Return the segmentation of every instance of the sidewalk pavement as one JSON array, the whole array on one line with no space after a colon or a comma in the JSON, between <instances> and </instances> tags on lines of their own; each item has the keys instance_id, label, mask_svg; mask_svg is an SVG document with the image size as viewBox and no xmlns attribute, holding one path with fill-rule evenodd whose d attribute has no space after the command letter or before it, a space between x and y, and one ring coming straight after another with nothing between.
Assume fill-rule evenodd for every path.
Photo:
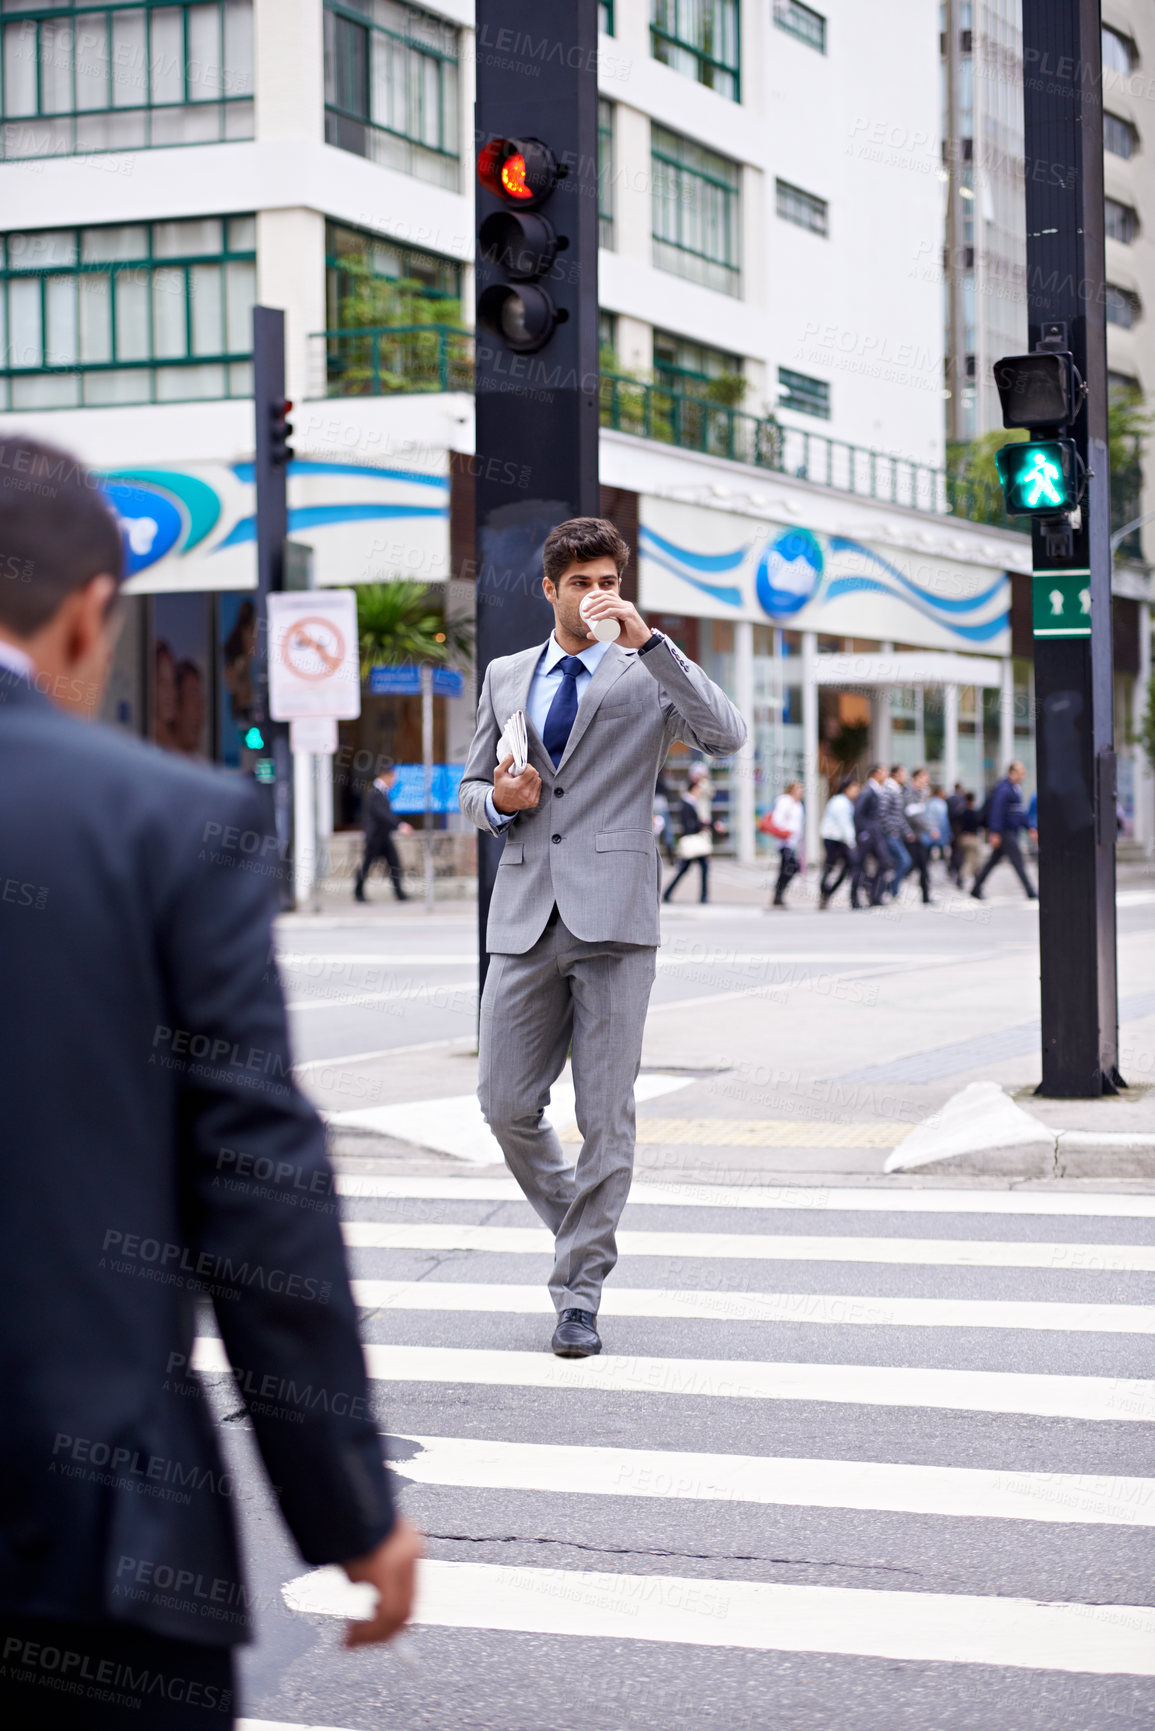
<instances>
[{"instance_id":1,"label":"sidewalk pavement","mask_svg":"<svg viewBox=\"0 0 1155 1731\"><path fill-rule=\"evenodd\" d=\"M719 976L717 993L651 1006L639 1090L636 1168L639 1177L694 1183L908 1186L1021 1183L1141 1189L1155 1187L1155 929L1131 930L1120 948L1120 998L1125 1018L1120 1067L1131 1086L1114 1098L1092 1101L1041 1100L1033 1093L1040 1077L1037 974L1019 943L1004 944L990 926L957 925L979 906L960 897L937 910L909 907L859 916L841 910L848 934L862 922L895 921L889 930L926 948L926 961L900 956L888 971L863 979L822 975L735 991L732 976ZM500 1156L475 1107L476 1057L471 1037L354 1061L337 1059L304 1065L301 1080L330 1121L333 1155L346 1169L492 1176ZM752 906L766 897L766 873L719 861L713 909L687 908L666 934L705 937L729 908ZM973 1083L994 1085L985 1098L998 1123L985 1145L972 1134L962 1153L934 1152L934 1136L952 1127L951 1102ZM420 918L420 911L385 900L364 910L341 904L341 913L373 925ZM563 1076L550 1112L565 1143L579 1146ZM946 958L934 953L936 933L974 931L974 940ZM904 1170L894 1151L919 1128L921 1162ZM1146 866L1120 870L1120 890L1152 887ZM981 1118L970 1095L954 1112L953 1122L970 1126ZM768 914L750 948L761 949L785 913ZM809 919L799 884L794 890L800 919ZM824 942L839 911L821 917ZM1009 1112L1020 1128L1003 1136Z\"/></svg>"}]
</instances>

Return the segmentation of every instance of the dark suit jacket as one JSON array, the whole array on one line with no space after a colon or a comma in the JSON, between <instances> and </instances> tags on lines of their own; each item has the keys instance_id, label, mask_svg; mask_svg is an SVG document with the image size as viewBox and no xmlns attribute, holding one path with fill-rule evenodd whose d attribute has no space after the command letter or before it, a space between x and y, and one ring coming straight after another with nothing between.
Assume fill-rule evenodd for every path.
<instances>
[{"instance_id":1,"label":"dark suit jacket","mask_svg":"<svg viewBox=\"0 0 1155 1731\"><path fill-rule=\"evenodd\" d=\"M212 1418L190 1365L199 1295L207 1289L284 1517L309 1564L337 1562L369 1551L392 1527L392 1504L367 1388L321 1124L291 1080L284 1003L269 949L278 858L258 791L246 780L210 771L61 713L27 685L0 669L0 1055L0 1256L7 1323L0 1335L0 1611L120 1622L215 1645L246 1638L245 1594L236 1559L231 1483L223 1471Z\"/></svg>"},{"instance_id":2,"label":"dark suit jacket","mask_svg":"<svg viewBox=\"0 0 1155 1731\"><path fill-rule=\"evenodd\" d=\"M364 828L370 844L379 844L390 836L398 827L401 821L393 812L388 793L372 783L365 798L365 809Z\"/></svg>"},{"instance_id":3,"label":"dark suit jacket","mask_svg":"<svg viewBox=\"0 0 1155 1731\"><path fill-rule=\"evenodd\" d=\"M860 842L872 838L879 832L881 819L882 804L881 791L876 783L868 778L860 792L854 808L854 815L856 834Z\"/></svg>"}]
</instances>

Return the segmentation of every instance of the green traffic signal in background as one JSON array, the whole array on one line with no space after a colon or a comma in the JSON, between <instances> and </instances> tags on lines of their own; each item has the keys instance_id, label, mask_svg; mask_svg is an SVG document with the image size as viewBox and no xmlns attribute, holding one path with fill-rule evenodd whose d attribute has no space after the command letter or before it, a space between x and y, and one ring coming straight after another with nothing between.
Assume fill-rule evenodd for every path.
<instances>
[{"instance_id":1,"label":"green traffic signal in background","mask_svg":"<svg viewBox=\"0 0 1155 1731\"><path fill-rule=\"evenodd\" d=\"M252 750L263 750L265 742L262 731L258 725L251 725L245 731L243 737L243 743L246 748Z\"/></svg>"},{"instance_id":2,"label":"green traffic signal in background","mask_svg":"<svg viewBox=\"0 0 1155 1731\"><path fill-rule=\"evenodd\" d=\"M1050 515L1074 510L1078 502L1075 447L1072 439L1033 440L1004 446L996 454L996 465L1009 514Z\"/></svg>"}]
</instances>

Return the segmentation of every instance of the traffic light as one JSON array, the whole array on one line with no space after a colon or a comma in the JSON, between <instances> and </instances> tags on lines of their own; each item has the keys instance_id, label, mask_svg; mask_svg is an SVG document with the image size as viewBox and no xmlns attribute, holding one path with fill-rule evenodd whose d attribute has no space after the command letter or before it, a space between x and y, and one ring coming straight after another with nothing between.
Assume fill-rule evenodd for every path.
<instances>
[{"instance_id":1,"label":"traffic light","mask_svg":"<svg viewBox=\"0 0 1155 1731\"><path fill-rule=\"evenodd\" d=\"M294 454L290 442L293 431L292 423L288 418L293 406L291 399L277 398L268 403L269 427L269 445L268 452L269 462L275 467L286 467L293 459Z\"/></svg>"},{"instance_id":2,"label":"traffic light","mask_svg":"<svg viewBox=\"0 0 1155 1731\"><path fill-rule=\"evenodd\" d=\"M477 320L482 329L514 353L532 353L542 349L568 314L539 282L552 270L557 253L569 246L569 237L557 234L551 221L537 210L548 201L566 172L549 147L537 138L494 137L485 144L478 155L478 175L482 188L500 201L500 207L483 217L478 234L479 255L509 280L491 283L482 289L477 304Z\"/></svg>"},{"instance_id":3,"label":"traffic light","mask_svg":"<svg viewBox=\"0 0 1155 1731\"><path fill-rule=\"evenodd\" d=\"M1080 499L1079 463L1073 439L1059 437L1051 439L1030 440L1004 446L996 454L996 465L1009 514L1051 516L1074 511Z\"/></svg>"},{"instance_id":4,"label":"traffic light","mask_svg":"<svg viewBox=\"0 0 1155 1731\"><path fill-rule=\"evenodd\" d=\"M993 371L1002 406L1003 424L1006 428L1056 429L1070 425L1080 409L1085 395L1085 387L1070 352L1051 350L1002 358L995 363Z\"/></svg>"}]
</instances>

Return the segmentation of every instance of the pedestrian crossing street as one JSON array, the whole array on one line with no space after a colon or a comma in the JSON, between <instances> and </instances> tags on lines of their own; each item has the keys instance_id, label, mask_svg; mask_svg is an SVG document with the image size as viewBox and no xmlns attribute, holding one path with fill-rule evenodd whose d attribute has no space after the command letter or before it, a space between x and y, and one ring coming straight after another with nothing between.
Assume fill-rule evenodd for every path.
<instances>
[{"instance_id":1,"label":"pedestrian crossing street","mask_svg":"<svg viewBox=\"0 0 1155 1731\"><path fill-rule=\"evenodd\" d=\"M343 1177L341 1189L369 1371L409 1512L430 1536L412 1642L420 1674L389 1672L396 1718L382 1718L380 1678L328 1731L411 1723L520 1726L509 1690L592 1665L599 1642L614 1675L636 1679L653 1717L590 1716L597 1726L707 1723L723 1679L740 1692L729 1723L768 1726L801 1675L841 1726L940 1724L901 1703L929 1686L958 1710L940 1723L999 1731L1037 1723L991 1711L1001 1689L1034 1687L1053 1727L1115 1726L1121 1698L1138 1722L1155 1722L1155 1524L1151 1274L1155 1269L1155 1196L980 1190L838 1190L638 1184L630 1201L601 1315L603 1357L573 1362L549 1354L549 1240L509 1179ZM362 1609L365 1591L324 1567L282 1581L286 1612L321 1629ZM1045 1691L1055 1678L1100 1679L1068 1716ZM406 1721L435 1676L446 1718ZM210 1376L227 1368L220 1341L201 1338L194 1363ZM864 1676L892 1702L882 1722L861 1704ZM241 1721L264 1731L291 1719Z\"/></svg>"}]
</instances>

